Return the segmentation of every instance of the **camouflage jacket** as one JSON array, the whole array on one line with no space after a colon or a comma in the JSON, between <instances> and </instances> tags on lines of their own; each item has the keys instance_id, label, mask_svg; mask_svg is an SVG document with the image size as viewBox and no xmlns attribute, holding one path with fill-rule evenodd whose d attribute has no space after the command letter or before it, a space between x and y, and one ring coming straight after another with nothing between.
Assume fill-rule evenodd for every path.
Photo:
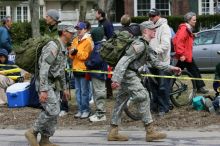
<instances>
[{"instance_id":1,"label":"camouflage jacket","mask_svg":"<svg viewBox=\"0 0 220 146\"><path fill-rule=\"evenodd\" d=\"M43 47L41 55L38 62L39 66L39 91L48 91L50 85L51 86L53 84L55 88L55 82L58 81L62 89L66 89L67 88L66 84L65 71L65 63L66 57L64 53L61 51L65 49L65 48L62 42L58 39L60 43L60 45L55 43L54 41L50 41L48 44Z\"/></svg>"},{"instance_id":2,"label":"camouflage jacket","mask_svg":"<svg viewBox=\"0 0 220 146\"><path fill-rule=\"evenodd\" d=\"M135 76L138 71L138 69L142 66L146 64L150 64L151 66L159 69L166 70L170 68L170 65L168 65L158 60L157 55L153 49L149 46L147 42L143 42L145 41L141 38L139 38L132 42L132 43L128 49L126 51L125 55L120 59L115 68L114 71L112 79L112 81L116 81L120 84L126 72L127 73L131 73L130 70L134 71L134 74Z\"/></svg>"}]
</instances>

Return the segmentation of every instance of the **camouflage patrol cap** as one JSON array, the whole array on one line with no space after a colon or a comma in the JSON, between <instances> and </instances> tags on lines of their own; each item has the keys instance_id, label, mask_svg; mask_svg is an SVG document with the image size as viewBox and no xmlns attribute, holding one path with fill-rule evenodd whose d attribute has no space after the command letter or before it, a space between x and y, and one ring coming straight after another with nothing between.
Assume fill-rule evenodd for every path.
<instances>
[{"instance_id":1,"label":"camouflage patrol cap","mask_svg":"<svg viewBox=\"0 0 220 146\"><path fill-rule=\"evenodd\" d=\"M67 31L73 33L77 32L76 31L76 29L75 29L73 24L70 22L62 22L58 24L58 31Z\"/></svg>"},{"instance_id":2,"label":"camouflage patrol cap","mask_svg":"<svg viewBox=\"0 0 220 146\"><path fill-rule=\"evenodd\" d=\"M155 25L154 24L152 21L145 21L140 24L140 25L142 29L147 29L145 28L150 29L154 29L158 27Z\"/></svg>"}]
</instances>

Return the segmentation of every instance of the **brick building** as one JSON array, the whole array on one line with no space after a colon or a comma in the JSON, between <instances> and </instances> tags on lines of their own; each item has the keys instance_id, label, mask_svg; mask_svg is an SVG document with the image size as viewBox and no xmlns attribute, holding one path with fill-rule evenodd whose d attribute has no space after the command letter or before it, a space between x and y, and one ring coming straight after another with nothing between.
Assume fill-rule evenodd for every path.
<instances>
[{"instance_id":1,"label":"brick building","mask_svg":"<svg viewBox=\"0 0 220 146\"><path fill-rule=\"evenodd\" d=\"M147 15L147 14L151 8L156 8L160 10L162 15L164 16L175 15L183 15L188 12L191 11L195 12L199 15L208 14L212 14L219 13L220 11L220 0L122 0L124 4L124 12L131 15L132 16L143 16Z\"/></svg>"},{"instance_id":2,"label":"brick building","mask_svg":"<svg viewBox=\"0 0 220 146\"><path fill-rule=\"evenodd\" d=\"M176 15L183 15L187 12L191 11L195 12L199 15L206 14L214 14L220 11L220 0L115 0L112 13L112 20L119 22L122 15L124 14L128 14L132 16L146 16L151 8L156 8L160 10L163 16ZM44 17L48 9L57 9L60 13L63 20L71 21L76 22L78 21L79 13L79 0L39 0L40 5L39 12L40 17ZM0 19L6 16L12 16L13 21L20 21L22 22L31 20L30 16L30 12L28 2L28 0L0 0ZM90 21L91 23L95 23L95 15L94 9L97 5L97 0L87 0L87 14L86 19Z\"/></svg>"}]
</instances>

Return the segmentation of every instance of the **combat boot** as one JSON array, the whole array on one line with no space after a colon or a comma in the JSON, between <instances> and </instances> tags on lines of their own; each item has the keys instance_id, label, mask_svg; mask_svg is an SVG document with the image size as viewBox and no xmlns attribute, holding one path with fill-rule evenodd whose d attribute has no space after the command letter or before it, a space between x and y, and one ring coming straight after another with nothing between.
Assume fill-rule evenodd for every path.
<instances>
[{"instance_id":1,"label":"combat boot","mask_svg":"<svg viewBox=\"0 0 220 146\"><path fill-rule=\"evenodd\" d=\"M118 131L118 126L116 125L111 125L111 126L108 136L108 141L128 141L128 136L119 134Z\"/></svg>"},{"instance_id":2,"label":"combat boot","mask_svg":"<svg viewBox=\"0 0 220 146\"><path fill-rule=\"evenodd\" d=\"M39 144L41 146L59 146L55 144L53 144L53 143L49 141L49 137L44 135L41 135L41 138Z\"/></svg>"},{"instance_id":3,"label":"combat boot","mask_svg":"<svg viewBox=\"0 0 220 146\"><path fill-rule=\"evenodd\" d=\"M155 130L152 124L149 124L145 126L146 132L146 141L149 142L156 140L162 139L166 138L166 134L164 133L160 133L156 131Z\"/></svg>"},{"instance_id":4,"label":"combat boot","mask_svg":"<svg viewBox=\"0 0 220 146\"><path fill-rule=\"evenodd\" d=\"M37 132L32 129L29 129L29 130L25 132L25 136L28 141L28 142L30 145L31 146L39 146L37 139Z\"/></svg>"}]
</instances>

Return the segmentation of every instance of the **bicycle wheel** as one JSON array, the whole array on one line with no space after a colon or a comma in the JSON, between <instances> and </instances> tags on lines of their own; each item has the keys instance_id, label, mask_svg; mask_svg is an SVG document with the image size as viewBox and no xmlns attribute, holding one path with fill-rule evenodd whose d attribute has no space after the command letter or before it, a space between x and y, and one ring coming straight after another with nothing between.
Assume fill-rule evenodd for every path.
<instances>
[{"instance_id":1,"label":"bicycle wheel","mask_svg":"<svg viewBox=\"0 0 220 146\"><path fill-rule=\"evenodd\" d=\"M127 116L134 120L141 120L142 115L140 114L138 108L139 110L140 106L137 102L134 101L132 97L130 97L127 101L124 108L124 112L125 112ZM149 95L150 99L151 99L152 96L149 88L148 80L146 77L143 82L143 84L145 87Z\"/></svg>"},{"instance_id":2,"label":"bicycle wheel","mask_svg":"<svg viewBox=\"0 0 220 146\"><path fill-rule=\"evenodd\" d=\"M173 104L177 107L188 105L190 105L192 102L193 97L195 97L196 93L196 85L195 80L187 79L180 79L176 78L178 79L171 79L171 89L170 98ZM180 77L186 78L188 77L192 77L192 76L189 72L184 70L181 75Z\"/></svg>"}]
</instances>

